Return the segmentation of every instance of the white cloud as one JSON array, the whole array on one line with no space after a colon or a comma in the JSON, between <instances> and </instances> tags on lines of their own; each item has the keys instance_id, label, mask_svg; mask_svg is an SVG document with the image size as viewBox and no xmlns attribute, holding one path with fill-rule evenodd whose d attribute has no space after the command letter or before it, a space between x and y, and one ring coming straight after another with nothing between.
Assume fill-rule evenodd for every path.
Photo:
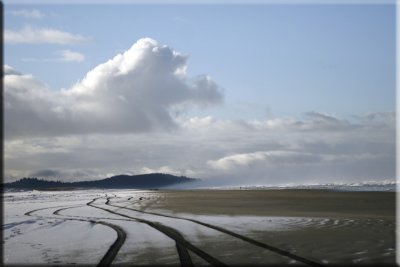
<instances>
[{"instance_id":1,"label":"white cloud","mask_svg":"<svg viewBox=\"0 0 400 267\"><path fill-rule=\"evenodd\" d=\"M278 117L267 119L245 120L221 120L213 116L195 117L175 116L173 111L194 106L204 107L221 103L223 96L221 90L211 78L206 76L188 77L185 71L187 67L187 57L149 38L138 41L126 51L95 67L71 88L60 91L52 90L32 75L22 74L9 66L4 65L4 118L5 138L4 149L5 179L13 179L33 174L64 177L68 180L76 179L105 178L108 174L162 172L198 178L218 178L225 183L258 184L269 185L287 183L334 182L357 182L371 180L393 179L395 175L396 141L396 114L392 112L378 112L350 118L344 118L321 112L310 112L298 117Z\"/></svg>"},{"instance_id":2,"label":"white cloud","mask_svg":"<svg viewBox=\"0 0 400 267\"><path fill-rule=\"evenodd\" d=\"M69 50L61 50L60 52L61 56L60 60L62 61L71 62L82 62L85 60L85 56L82 54L78 52Z\"/></svg>"},{"instance_id":3,"label":"white cloud","mask_svg":"<svg viewBox=\"0 0 400 267\"><path fill-rule=\"evenodd\" d=\"M211 116L207 116L205 117L192 117L185 121L182 121L182 125L187 126L185 127L200 128L204 128L204 127L212 125L215 121Z\"/></svg>"},{"instance_id":4,"label":"white cloud","mask_svg":"<svg viewBox=\"0 0 400 267\"><path fill-rule=\"evenodd\" d=\"M125 134L93 134L50 137L35 137L31 135L20 139L6 139L4 153L6 179L16 177L16 173L27 175L36 171L52 169L62 171L65 179L87 179L91 177L101 177L108 173L119 174L128 170L132 173L162 172L204 179L213 178L226 184L260 184L269 185L285 183L336 182L358 182L370 180L395 179L395 150L396 134L394 121L388 121L383 118L378 123L362 118L344 127L339 127L328 131L316 122L307 117L303 119L287 118L281 120L291 122L274 128L252 128L252 122L220 120L206 116L181 119L179 128L175 131L166 132L162 131ZM83 175L82 169L91 170L91 175ZM303 124L309 124L307 131L302 128Z\"/></svg>"},{"instance_id":5,"label":"white cloud","mask_svg":"<svg viewBox=\"0 0 400 267\"><path fill-rule=\"evenodd\" d=\"M28 58L21 58L20 60L23 62L81 62L85 61L85 57L86 56L81 53L75 51L67 50L59 50L54 52L54 54L58 55L57 57L47 58L42 58L42 59L30 57Z\"/></svg>"},{"instance_id":6,"label":"white cloud","mask_svg":"<svg viewBox=\"0 0 400 267\"><path fill-rule=\"evenodd\" d=\"M44 13L43 13L36 9L22 9L18 10L15 10L9 11L9 13L15 16L19 16L27 18L41 19L40 18L44 17Z\"/></svg>"},{"instance_id":7,"label":"white cloud","mask_svg":"<svg viewBox=\"0 0 400 267\"><path fill-rule=\"evenodd\" d=\"M152 168L144 167L139 170L140 175L141 174L160 173L170 174L178 176L184 176L193 177L196 175L195 172L189 169L184 169L178 170L173 168L169 166L163 166L159 168Z\"/></svg>"},{"instance_id":8,"label":"white cloud","mask_svg":"<svg viewBox=\"0 0 400 267\"><path fill-rule=\"evenodd\" d=\"M238 154L236 154L224 157L217 160L212 160L208 161L209 165L216 169L227 170L234 169L238 167L242 168L244 167L248 168L256 164L298 164L317 163L321 160L318 156L307 153L298 152L290 151L257 151L257 152Z\"/></svg>"},{"instance_id":9,"label":"white cloud","mask_svg":"<svg viewBox=\"0 0 400 267\"><path fill-rule=\"evenodd\" d=\"M17 71L10 66L8 65L4 65L3 67L3 71L4 75L21 75L21 73Z\"/></svg>"},{"instance_id":10,"label":"white cloud","mask_svg":"<svg viewBox=\"0 0 400 267\"><path fill-rule=\"evenodd\" d=\"M190 79L176 71L186 67L187 57L149 38L144 38L136 42L131 48L89 71L85 77L71 88L61 91L49 90L46 86L31 75L6 75L14 71L8 66L4 67L7 72L4 78L5 96L5 127L6 137L31 136L49 136L92 133L117 133L146 132L156 130L168 130L178 127L171 111L176 107L182 105L191 106L196 105L200 107L222 103L222 95L218 86L210 77L201 76ZM77 59L76 55L71 58Z\"/></svg>"},{"instance_id":11,"label":"white cloud","mask_svg":"<svg viewBox=\"0 0 400 267\"><path fill-rule=\"evenodd\" d=\"M89 40L89 38L79 35L55 29L49 28L38 28L30 26L26 26L18 31L4 29L4 39L5 43L15 43L38 44L48 43L51 44L75 44L84 42Z\"/></svg>"},{"instance_id":12,"label":"white cloud","mask_svg":"<svg viewBox=\"0 0 400 267\"><path fill-rule=\"evenodd\" d=\"M293 151L281 151L259 151L250 153L234 154L215 160L210 160L206 163L213 168L227 171L234 170L238 168L246 168L253 167L257 164L264 168L270 165L275 165L283 166L281 165L310 164L333 163L353 162L361 160L372 160L387 156L384 154L382 155L369 153L353 154L335 154L312 153Z\"/></svg>"}]
</instances>

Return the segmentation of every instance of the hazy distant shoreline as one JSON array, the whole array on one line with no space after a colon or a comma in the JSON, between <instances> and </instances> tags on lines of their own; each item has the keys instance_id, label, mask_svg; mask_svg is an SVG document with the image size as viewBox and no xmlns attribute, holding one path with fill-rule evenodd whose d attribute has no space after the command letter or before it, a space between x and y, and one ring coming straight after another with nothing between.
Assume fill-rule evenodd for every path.
<instances>
[{"instance_id":1,"label":"hazy distant shoreline","mask_svg":"<svg viewBox=\"0 0 400 267\"><path fill-rule=\"evenodd\" d=\"M364 184L356 185L350 184L338 185L332 184L310 185L294 185L272 186L257 185L241 186L227 186L205 187L201 189L218 190L286 190L295 189L316 190L341 191L385 191L394 192L398 189L396 184Z\"/></svg>"}]
</instances>

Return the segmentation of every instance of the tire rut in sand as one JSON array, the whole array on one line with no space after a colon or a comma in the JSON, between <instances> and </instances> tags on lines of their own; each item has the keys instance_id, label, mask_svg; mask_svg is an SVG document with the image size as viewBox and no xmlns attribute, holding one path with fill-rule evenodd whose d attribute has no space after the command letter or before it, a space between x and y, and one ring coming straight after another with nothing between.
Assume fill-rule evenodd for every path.
<instances>
[{"instance_id":1,"label":"tire rut in sand","mask_svg":"<svg viewBox=\"0 0 400 267\"><path fill-rule=\"evenodd\" d=\"M204 226L208 228L213 229L244 241L256 246L263 248L281 255L303 263L312 266L317 266L321 267L325 265L319 263L294 254L290 252L258 241L253 239L231 231L218 226L209 224L198 220L181 217L152 212L148 212L136 209L110 204L112 197L108 197L105 204L109 206L126 209L142 213L177 219L189 221Z\"/></svg>"},{"instance_id":2,"label":"tire rut in sand","mask_svg":"<svg viewBox=\"0 0 400 267\"><path fill-rule=\"evenodd\" d=\"M214 266L227 266L227 265L195 246L186 240L184 238L177 230L170 227L164 225L160 223L138 218L134 217L108 209L91 204L95 201L90 201L87 205L106 211L110 213L134 220L148 225L174 240L176 243L177 248L180 261L182 266L193 266L190 256L187 250L190 250L201 258L209 263Z\"/></svg>"},{"instance_id":3,"label":"tire rut in sand","mask_svg":"<svg viewBox=\"0 0 400 267\"><path fill-rule=\"evenodd\" d=\"M124 230L117 225L106 222L91 219L65 218L61 218L64 220L80 221L93 223L94 224L100 224L112 228L117 234L117 238L107 251L100 261L97 266L109 266L115 258L118 252L124 243L126 238L126 234ZM58 213L62 210L70 209L78 207L83 207L87 205L65 206L56 206L37 209L27 212L23 215L34 216L43 218L60 219L60 217L45 216L39 215L32 215L32 213L41 210L51 209L53 208L64 207L53 212L52 214L62 216ZM89 203L93 202L97 199L93 199Z\"/></svg>"}]
</instances>

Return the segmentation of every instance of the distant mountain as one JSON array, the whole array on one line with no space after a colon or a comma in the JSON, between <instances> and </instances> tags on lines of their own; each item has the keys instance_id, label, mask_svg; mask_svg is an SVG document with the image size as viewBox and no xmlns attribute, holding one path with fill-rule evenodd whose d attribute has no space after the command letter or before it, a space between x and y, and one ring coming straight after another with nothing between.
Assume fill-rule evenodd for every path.
<instances>
[{"instance_id":1,"label":"distant mountain","mask_svg":"<svg viewBox=\"0 0 400 267\"><path fill-rule=\"evenodd\" d=\"M151 174L133 175L119 175L99 180L92 181L70 182L50 181L34 178L24 178L14 182L2 184L4 189L52 189L75 188L91 188L114 189L154 189L190 182L198 181L198 179L189 178L184 176L176 176L168 174L156 173Z\"/></svg>"}]
</instances>

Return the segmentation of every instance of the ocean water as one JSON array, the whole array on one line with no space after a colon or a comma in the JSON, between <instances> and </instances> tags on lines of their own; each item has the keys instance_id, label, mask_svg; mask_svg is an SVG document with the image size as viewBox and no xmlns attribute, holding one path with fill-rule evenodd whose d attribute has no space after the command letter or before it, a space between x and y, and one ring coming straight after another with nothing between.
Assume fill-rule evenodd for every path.
<instances>
[{"instance_id":1,"label":"ocean water","mask_svg":"<svg viewBox=\"0 0 400 267\"><path fill-rule=\"evenodd\" d=\"M291 184L283 185L272 186L264 185L251 185L229 186L207 187L203 189L220 189L233 190L237 189L246 190L270 190L275 189L273 190L280 189L318 189L336 191L351 191L358 192L362 191L369 192L375 191L386 192L393 192L400 191L400 187L395 183L374 184L364 183L358 183L356 184L313 184L295 185Z\"/></svg>"}]
</instances>

